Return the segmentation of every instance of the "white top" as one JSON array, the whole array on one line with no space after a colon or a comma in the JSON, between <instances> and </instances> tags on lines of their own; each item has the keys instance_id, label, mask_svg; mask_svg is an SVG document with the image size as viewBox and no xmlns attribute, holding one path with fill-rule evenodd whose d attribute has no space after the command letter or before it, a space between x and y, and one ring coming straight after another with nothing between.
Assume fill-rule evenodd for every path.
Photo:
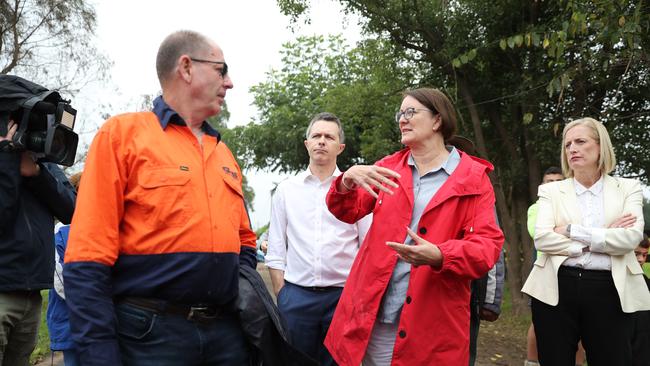
<instances>
[{"instance_id":1,"label":"white top","mask_svg":"<svg viewBox=\"0 0 650 366\"><path fill-rule=\"evenodd\" d=\"M273 196L269 232L268 249L265 261L267 267L284 271L284 277L286 281L302 286L316 287L344 286L354 259L372 221L372 215L368 215L354 224L348 224L340 221L329 212L325 200L332 181L341 173L337 168L332 176L322 182L316 176L312 175L309 169L280 183Z\"/></svg>"},{"instance_id":2,"label":"white top","mask_svg":"<svg viewBox=\"0 0 650 366\"><path fill-rule=\"evenodd\" d=\"M609 255L603 253L605 247L604 204L603 179L602 176L591 188L586 188L577 181L573 179L577 202L582 219L582 223L571 223L570 238L585 244L589 247L589 251L577 256L568 258L562 265L594 270L611 270L611 259Z\"/></svg>"}]
</instances>

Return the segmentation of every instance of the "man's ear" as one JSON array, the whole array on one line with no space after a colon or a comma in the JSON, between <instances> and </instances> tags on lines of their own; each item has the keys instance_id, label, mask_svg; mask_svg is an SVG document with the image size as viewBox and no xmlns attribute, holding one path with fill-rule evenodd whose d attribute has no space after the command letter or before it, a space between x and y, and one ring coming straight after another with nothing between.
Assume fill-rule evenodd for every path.
<instances>
[{"instance_id":1,"label":"man's ear","mask_svg":"<svg viewBox=\"0 0 650 366\"><path fill-rule=\"evenodd\" d=\"M304 140L304 145L306 149L307 151L308 149L308 140Z\"/></svg>"},{"instance_id":2,"label":"man's ear","mask_svg":"<svg viewBox=\"0 0 650 366\"><path fill-rule=\"evenodd\" d=\"M344 143L340 143L339 146L339 150L337 154L337 156L341 154L344 150L346 145Z\"/></svg>"},{"instance_id":3,"label":"man's ear","mask_svg":"<svg viewBox=\"0 0 650 366\"><path fill-rule=\"evenodd\" d=\"M189 83L191 81L193 74L192 63L190 57L186 55L181 55L177 62L177 68L176 70L179 75L181 79Z\"/></svg>"}]
</instances>

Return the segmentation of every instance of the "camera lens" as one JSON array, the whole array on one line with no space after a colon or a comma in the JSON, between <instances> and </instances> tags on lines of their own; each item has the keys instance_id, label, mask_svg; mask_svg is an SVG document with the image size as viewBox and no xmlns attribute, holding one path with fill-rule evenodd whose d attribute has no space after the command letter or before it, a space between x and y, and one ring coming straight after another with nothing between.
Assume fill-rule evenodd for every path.
<instances>
[{"instance_id":1,"label":"camera lens","mask_svg":"<svg viewBox=\"0 0 650 366\"><path fill-rule=\"evenodd\" d=\"M29 133L26 139L26 146L27 150L38 153L44 152L45 148L46 138L46 131L35 131L30 133Z\"/></svg>"}]
</instances>

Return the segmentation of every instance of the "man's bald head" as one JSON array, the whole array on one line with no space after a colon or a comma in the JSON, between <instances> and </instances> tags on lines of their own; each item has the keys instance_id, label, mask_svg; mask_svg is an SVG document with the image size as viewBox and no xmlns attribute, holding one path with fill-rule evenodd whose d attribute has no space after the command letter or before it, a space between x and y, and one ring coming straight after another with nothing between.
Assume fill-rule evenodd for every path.
<instances>
[{"instance_id":1,"label":"man's bald head","mask_svg":"<svg viewBox=\"0 0 650 366\"><path fill-rule=\"evenodd\" d=\"M195 55L204 53L209 51L212 43L208 38L197 32L186 30L181 30L173 33L166 37L161 44L158 51L156 61L156 68L159 81L162 86L168 80L175 70L179 57L183 55Z\"/></svg>"}]
</instances>

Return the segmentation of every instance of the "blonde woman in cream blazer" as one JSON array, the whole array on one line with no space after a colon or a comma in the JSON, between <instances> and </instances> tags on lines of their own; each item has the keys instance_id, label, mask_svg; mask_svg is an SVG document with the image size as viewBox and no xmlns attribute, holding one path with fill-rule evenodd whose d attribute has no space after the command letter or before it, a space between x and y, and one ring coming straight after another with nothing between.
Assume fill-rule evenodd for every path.
<instances>
[{"instance_id":1,"label":"blonde woman in cream blazer","mask_svg":"<svg viewBox=\"0 0 650 366\"><path fill-rule=\"evenodd\" d=\"M601 123L591 118L583 118L570 123L564 128L561 159L564 173L570 179L539 186L539 206L535 236L535 247L541 252L522 290L532 297L533 322L537 339L540 365L573 366L578 342L581 338L590 366L631 365L632 312L650 309L650 294L644 282L643 272L634 255L634 250L643 236L642 190L639 181L608 176L615 166L615 157L607 131Z\"/></svg>"}]
</instances>

